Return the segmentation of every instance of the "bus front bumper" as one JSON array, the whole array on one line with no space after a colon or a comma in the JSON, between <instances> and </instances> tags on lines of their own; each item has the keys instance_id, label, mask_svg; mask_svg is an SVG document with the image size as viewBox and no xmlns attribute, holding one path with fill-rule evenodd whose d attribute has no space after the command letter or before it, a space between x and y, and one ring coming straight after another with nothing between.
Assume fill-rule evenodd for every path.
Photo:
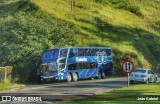
<instances>
[{"instance_id":1,"label":"bus front bumper","mask_svg":"<svg viewBox=\"0 0 160 104\"><path fill-rule=\"evenodd\" d=\"M57 81L58 80L58 76L41 76L41 81Z\"/></svg>"}]
</instances>

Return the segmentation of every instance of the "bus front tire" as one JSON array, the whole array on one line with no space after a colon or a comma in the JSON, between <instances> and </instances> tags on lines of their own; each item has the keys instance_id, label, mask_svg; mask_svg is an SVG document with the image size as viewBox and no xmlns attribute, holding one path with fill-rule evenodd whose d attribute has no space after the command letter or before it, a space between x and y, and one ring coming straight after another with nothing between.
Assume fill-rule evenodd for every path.
<instances>
[{"instance_id":1,"label":"bus front tire","mask_svg":"<svg viewBox=\"0 0 160 104\"><path fill-rule=\"evenodd\" d=\"M79 74L75 73L73 75L73 80L74 82L78 81L78 75Z\"/></svg>"},{"instance_id":2,"label":"bus front tire","mask_svg":"<svg viewBox=\"0 0 160 104\"><path fill-rule=\"evenodd\" d=\"M71 82L72 81L72 77L71 73L68 73L67 80L67 82Z\"/></svg>"}]
</instances>

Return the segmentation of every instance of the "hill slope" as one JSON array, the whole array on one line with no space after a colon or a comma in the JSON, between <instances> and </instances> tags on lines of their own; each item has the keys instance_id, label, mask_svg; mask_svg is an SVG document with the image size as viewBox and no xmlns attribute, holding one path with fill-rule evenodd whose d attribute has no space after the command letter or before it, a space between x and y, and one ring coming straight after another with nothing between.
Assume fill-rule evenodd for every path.
<instances>
[{"instance_id":1,"label":"hill slope","mask_svg":"<svg viewBox=\"0 0 160 104\"><path fill-rule=\"evenodd\" d=\"M115 63L115 74L122 74L120 64L122 59L129 59L134 62L136 67L143 67L152 68L158 72L160 68L160 25L160 0L132 0L132 2L120 0L89 0L85 1L79 0L74 0L74 1L71 9L71 5L70 0L9 0L7 1L1 0L0 9L0 20L1 36L0 43L2 43L1 47L0 56L0 61L3 65L5 64L10 65L14 65L15 68L15 77L20 78L25 75L25 79L29 79L30 75L34 73L34 64L37 59L33 58L40 55L45 48L51 48L61 46L110 46L113 50L114 57ZM21 71L21 75L17 74Z\"/></svg>"}]
</instances>

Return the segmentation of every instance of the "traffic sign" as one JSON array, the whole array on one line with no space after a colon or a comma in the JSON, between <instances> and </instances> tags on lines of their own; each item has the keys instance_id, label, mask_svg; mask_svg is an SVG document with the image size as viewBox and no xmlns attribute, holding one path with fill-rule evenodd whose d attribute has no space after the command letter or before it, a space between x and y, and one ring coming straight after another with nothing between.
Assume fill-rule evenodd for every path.
<instances>
[{"instance_id":1,"label":"traffic sign","mask_svg":"<svg viewBox=\"0 0 160 104\"><path fill-rule=\"evenodd\" d=\"M131 73L133 71L134 67L133 63L130 61L127 61L123 62L122 66L122 70L126 73Z\"/></svg>"}]
</instances>

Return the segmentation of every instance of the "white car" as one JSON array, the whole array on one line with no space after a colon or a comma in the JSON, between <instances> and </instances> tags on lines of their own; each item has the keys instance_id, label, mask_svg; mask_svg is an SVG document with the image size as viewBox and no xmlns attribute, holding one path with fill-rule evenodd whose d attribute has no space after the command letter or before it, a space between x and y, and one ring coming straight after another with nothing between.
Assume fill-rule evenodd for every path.
<instances>
[{"instance_id":1,"label":"white car","mask_svg":"<svg viewBox=\"0 0 160 104\"><path fill-rule=\"evenodd\" d=\"M132 71L129 78L130 82L130 83L137 82L143 82L147 83L152 82L157 82L158 77L152 70L148 69L140 68L135 69L133 72Z\"/></svg>"}]
</instances>

